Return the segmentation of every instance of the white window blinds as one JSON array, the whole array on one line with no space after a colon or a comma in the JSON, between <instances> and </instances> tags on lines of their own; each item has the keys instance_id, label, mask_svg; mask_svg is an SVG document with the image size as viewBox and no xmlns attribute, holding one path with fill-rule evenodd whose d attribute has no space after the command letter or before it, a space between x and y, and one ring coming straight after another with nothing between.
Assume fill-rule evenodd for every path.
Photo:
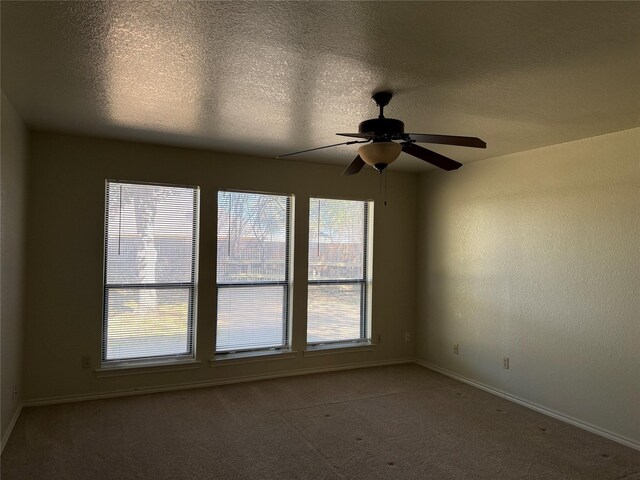
<instances>
[{"instance_id":1,"label":"white window blinds","mask_svg":"<svg viewBox=\"0 0 640 480\"><path fill-rule=\"evenodd\" d=\"M195 292L197 278L198 188L106 181L104 312L102 352L102 361L144 360L161 357L192 357L194 352Z\"/></svg>"},{"instance_id":2,"label":"white window blinds","mask_svg":"<svg viewBox=\"0 0 640 480\"><path fill-rule=\"evenodd\" d=\"M371 266L369 251L371 202L329 199L311 198L309 222L308 289L307 343L312 345L337 342L362 341L368 339L369 302L371 282L370 276Z\"/></svg>"},{"instance_id":3,"label":"white window blinds","mask_svg":"<svg viewBox=\"0 0 640 480\"><path fill-rule=\"evenodd\" d=\"M289 300L291 288L290 261L292 196L256 193L220 191L218 195L217 278L216 353L223 353L288 347L289 341Z\"/></svg>"}]
</instances>

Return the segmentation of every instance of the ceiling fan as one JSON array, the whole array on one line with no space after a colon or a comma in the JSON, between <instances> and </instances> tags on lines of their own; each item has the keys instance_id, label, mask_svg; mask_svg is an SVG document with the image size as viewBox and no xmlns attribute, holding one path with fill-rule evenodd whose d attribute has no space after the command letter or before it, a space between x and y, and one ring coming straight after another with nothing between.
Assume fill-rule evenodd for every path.
<instances>
[{"instance_id":1,"label":"ceiling fan","mask_svg":"<svg viewBox=\"0 0 640 480\"><path fill-rule=\"evenodd\" d=\"M340 133L336 135L364 139L349 141L300 151L277 156L279 158L336 146L360 143L367 144L360 147L356 157L343 172L342 175L352 175L358 173L367 163L381 173L391 163L396 160L400 153L404 152L445 170L454 170L460 168L462 164L445 156L418 145L415 143L431 143L479 148L486 148L486 143L481 139L474 137L428 134L404 133L404 123L399 120L384 117L383 110L389 103L392 97L392 92L382 91L374 94L372 98L380 110L379 117L361 122L358 128L358 133Z\"/></svg>"}]
</instances>

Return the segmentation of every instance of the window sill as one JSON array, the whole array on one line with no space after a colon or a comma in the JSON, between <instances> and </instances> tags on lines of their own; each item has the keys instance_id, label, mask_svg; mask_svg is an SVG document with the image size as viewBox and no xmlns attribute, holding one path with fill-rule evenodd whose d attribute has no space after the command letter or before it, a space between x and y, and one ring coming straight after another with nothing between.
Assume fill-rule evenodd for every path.
<instances>
[{"instance_id":1,"label":"window sill","mask_svg":"<svg viewBox=\"0 0 640 480\"><path fill-rule=\"evenodd\" d=\"M170 371L194 369L200 368L202 362L194 359L186 360L166 360L139 362L121 363L104 366L98 369L94 370L96 377L101 377L120 376L142 374L157 373Z\"/></svg>"},{"instance_id":2,"label":"window sill","mask_svg":"<svg viewBox=\"0 0 640 480\"><path fill-rule=\"evenodd\" d=\"M220 354L216 354L210 361L210 367L231 365L256 362L261 362L267 360L280 360L296 358L298 352L287 349L285 350L271 350L244 352Z\"/></svg>"},{"instance_id":3,"label":"window sill","mask_svg":"<svg viewBox=\"0 0 640 480\"><path fill-rule=\"evenodd\" d=\"M324 355L331 355L343 353L353 353L357 352L370 351L374 350L375 345L368 341L366 342L357 342L341 343L325 344L309 346L302 352L305 357L321 356Z\"/></svg>"}]
</instances>

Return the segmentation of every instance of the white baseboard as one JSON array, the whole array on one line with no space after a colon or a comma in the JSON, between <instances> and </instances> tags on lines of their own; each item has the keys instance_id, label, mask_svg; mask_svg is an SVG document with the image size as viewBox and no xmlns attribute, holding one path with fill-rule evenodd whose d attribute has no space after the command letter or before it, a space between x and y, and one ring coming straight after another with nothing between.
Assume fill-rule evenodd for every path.
<instances>
[{"instance_id":1,"label":"white baseboard","mask_svg":"<svg viewBox=\"0 0 640 480\"><path fill-rule=\"evenodd\" d=\"M432 364L416 359L415 363L426 368L450 377L508 400L564 422L604 437L634 449L640 450L640 442L636 441L632 439L609 431L588 423L535 403L511 394L482 383L465 377Z\"/></svg>"},{"instance_id":2,"label":"white baseboard","mask_svg":"<svg viewBox=\"0 0 640 480\"><path fill-rule=\"evenodd\" d=\"M28 400L23 403L25 407L46 405L84 401L163 392L199 388L279 378L354 369L394 365L414 362L414 358L402 358L393 360L365 362L313 368L299 369L268 374L252 375L205 381L167 385L155 387L146 387L93 394L58 396Z\"/></svg>"},{"instance_id":3,"label":"white baseboard","mask_svg":"<svg viewBox=\"0 0 640 480\"><path fill-rule=\"evenodd\" d=\"M0 456L5 446L19 417L23 407L23 404L21 403L16 410L8 426L6 431L2 437L1 441L0 450Z\"/></svg>"}]
</instances>

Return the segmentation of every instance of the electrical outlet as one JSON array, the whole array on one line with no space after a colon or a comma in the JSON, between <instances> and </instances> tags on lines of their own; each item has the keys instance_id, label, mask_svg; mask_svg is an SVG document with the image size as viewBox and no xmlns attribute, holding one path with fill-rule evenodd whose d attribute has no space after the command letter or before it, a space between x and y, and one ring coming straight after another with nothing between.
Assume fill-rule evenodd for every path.
<instances>
[{"instance_id":1,"label":"electrical outlet","mask_svg":"<svg viewBox=\"0 0 640 480\"><path fill-rule=\"evenodd\" d=\"M81 368L84 369L90 369L91 367L91 360L90 356L86 355L81 357Z\"/></svg>"},{"instance_id":2,"label":"electrical outlet","mask_svg":"<svg viewBox=\"0 0 640 480\"><path fill-rule=\"evenodd\" d=\"M457 344L453 344L453 353L456 355L460 354L459 353L459 345Z\"/></svg>"},{"instance_id":3,"label":"electrical outlet","mask_svg":"<svg viewBox=\"0 0 640 480\"><path fill-rule=\"evenodd\" d=\"M504 357L503 360L503 368L507 370L509 369L509 357Z\"/></svg>"},{"instance_id":4,"label":"electrical outlet","mask_svg":"<svg viewBox=\"0 0 640 480\"><path fill-rule=\"evenodd\" d=\"M12 400L15 400L18 396L18 391L17 384L13 384L12 391Z\"/></svg>"},{"instance_id":5,"label":"electrical outlet","mask_svg":"<svg viewBox=\"0 0 640 480\"><path fill-rule=\"evenodd\" d=\"M411 340L411 332L407 331L405 334L404 338L405 342L410 342Z\"/></svg>"}]
</instances>

